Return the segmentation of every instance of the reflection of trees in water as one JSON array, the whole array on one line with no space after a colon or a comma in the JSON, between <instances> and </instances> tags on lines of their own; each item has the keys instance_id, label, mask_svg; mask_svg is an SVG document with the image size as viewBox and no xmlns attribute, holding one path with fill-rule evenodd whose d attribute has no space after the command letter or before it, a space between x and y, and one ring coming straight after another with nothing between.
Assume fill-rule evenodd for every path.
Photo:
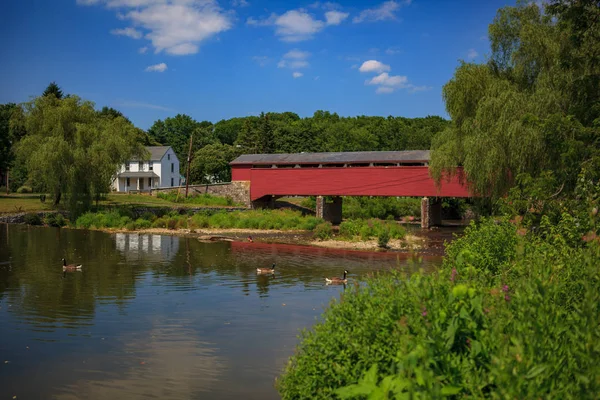
<instances>
[{"instance_id":1,"label":"reflection of trees in water","mask_svg":"<svg viewBox=\"0 0 600 400\"><path fill-rule=\"evenodd\" d=\"M202 393L206 396L219 382L220 377L226 370L226 360L219 356L215 348L199 339L196 332L182 325L169 325L164 321L154 322L154 327L142 336L129 336L118 338L124 345L120 356L116 360L114 353L94 362L105 362L112 364L102 368L103 376L99 379L83 379L66 385L61 393L54 397L58 399L118 399L122 398L133 399L155 398L176 399L203 398Z\"/></svg>"},{"instance_id":2,"label":"reflection of trees in water","mask_svg":"<svg viewBox=\"0 0 600 400\"><path fill-rule=\"evenodd\" d=\"M2 246L0 257L5 258L5 254L13 255L11 269L0 276L4 289L4 295L8 297L18 315L22 315L32 324L42 324L47 328L53 328L60 324L70 327L76 327L87 323L94 315L97 299L101 298L121 306L135 295L134 283L140 267L124 264L120 255L114 251L114 245L109 236L101 232L51 228L40 228L25 226L11 226L0 231L0 243L7 244L6 248ZM63 275L61 260L64 256L69 263L84 263L84 271Z\"/></svg>"}]
</instances>

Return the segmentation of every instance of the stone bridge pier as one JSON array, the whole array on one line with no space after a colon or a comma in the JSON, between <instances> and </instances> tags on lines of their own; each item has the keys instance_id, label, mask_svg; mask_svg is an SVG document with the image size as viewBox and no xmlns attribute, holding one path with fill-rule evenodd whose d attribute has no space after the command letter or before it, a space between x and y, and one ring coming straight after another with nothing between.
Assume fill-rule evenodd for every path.
<instances>
[{"instance_id":1,"label":"stone bridge pier","mask_svg":"<svg viewBox=\"0 0 600 400\"><path fill-rule=\"evenodd\" d=\"M331 202L326 201L326 198L322 196L317 196L316 203L316 217L321 218L325 220L330 222L335 225L339 225L342 221L342 197L338 196L334 196Z\"/></svg>"},{"instance_id":2,"label":"stone bridge pier","mask_svg":"<svg viewBox=\"0 0 600 400\"><path fill-rule=\"evenodd\" d=\"M440 198L423 197L421 201L421 227L424 229L428 229L434 226L438 226L442 224L442 202Z\"/></svg>"}]
</instances>

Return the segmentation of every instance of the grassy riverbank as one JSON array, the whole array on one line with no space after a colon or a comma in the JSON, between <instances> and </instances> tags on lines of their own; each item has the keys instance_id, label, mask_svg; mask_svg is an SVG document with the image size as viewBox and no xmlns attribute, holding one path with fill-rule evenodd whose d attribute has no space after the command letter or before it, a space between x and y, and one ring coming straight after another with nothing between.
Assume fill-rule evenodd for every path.
<instances>
[{"instance_id":1,"label":"grassy riverbank","mask_svg":"<svg viewBox=\"0 0 600 400\"><path fill-rule=\"evenodd\" d=\"M229 198L216 196L205 194L193 196L189 196L187 199L182 195L178 198L176 193L170 194L161 194L158 196L152 196L145 194L113 194L107 195L104 199L100 200L98 205L100 209L105 208L111 208L124 206L128 207L169 208L190 208L202 206L213 207L232 207L239 206ZM62 210L62 205L55 209L52 205L52 200L48 195L44 204L40 200L40 194L12 194L8 195L0 195L0 214L11 214L21 212L39 212L55 210Z\"/></svg>"},{"instance_id":2,"label":"grassy riverbank","mask_svg":"<svg viewBox=\"0 0 600 400\"><path fill-rule=\"evenodd\" d=\"M317 399L402 398L586 398L600 390L600 346L600 271L597 264L600 257L599 223L596 208L590 207L592 218L588 223L584 212L579 218L565 213L555 225L545 218L534 232L519 224L519 220L498 222L490 219L467 229L465 236L449 245L442 269L432 275L416 274L408 278L400 271L371 277L362 285L351 285L338 300L334 300L317 325L302 334L301 343L276 385L283 399L312 398Z\"/></svg>"}]
</instances>

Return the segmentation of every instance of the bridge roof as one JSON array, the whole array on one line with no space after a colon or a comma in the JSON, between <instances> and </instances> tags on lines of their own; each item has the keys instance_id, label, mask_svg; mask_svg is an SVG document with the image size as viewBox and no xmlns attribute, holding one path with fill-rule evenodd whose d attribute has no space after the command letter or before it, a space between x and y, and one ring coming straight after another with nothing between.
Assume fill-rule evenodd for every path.
<instances>
[{"instance_id":1,"label":"bridge roof","mask_svg":"<svg viewBox=\"0 0 600 400\"><path fill-rule=\"evenodd\" d=\"M311 153L275 154L252 154L242 155L232 161L230 165L285 164L330 164L353 163L415 163L428 162L430 159L430 150L412 150L410 151L377 151L355 152L333 152Z\"/></svg>"}]
</instances>

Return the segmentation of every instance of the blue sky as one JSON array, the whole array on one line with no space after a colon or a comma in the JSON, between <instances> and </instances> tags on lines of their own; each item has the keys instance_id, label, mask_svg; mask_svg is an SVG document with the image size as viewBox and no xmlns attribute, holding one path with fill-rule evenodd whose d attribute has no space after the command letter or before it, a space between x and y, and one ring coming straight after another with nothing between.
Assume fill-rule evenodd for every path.
<instances>
[{"instance_id":1,"label":"blue sky","mask_svg":"<svg viewBox=\"0 0 600 400\"><path fill-rule=\"evenodd\" d=\"M0 3L0 15L5 16L0 32L3 39L0 69L0 103L25 101L41 93L50 81L56 81L64 91L94 102L98 108L106 105L119 109L139 127L146 129L156 120L184 113L196 119L213 121L238 116L255 115L263 111L292 111L308 117L321 108L344 116L371 115L417 117L431 115L446 115L441 94L442 87L451 77L460 60L482 62L489 51L487 28L498 8L515 2L496 0L454 2L437 0L345 1L340 2L241 0L5 0Z\"/></svg>"}]
</instances>

